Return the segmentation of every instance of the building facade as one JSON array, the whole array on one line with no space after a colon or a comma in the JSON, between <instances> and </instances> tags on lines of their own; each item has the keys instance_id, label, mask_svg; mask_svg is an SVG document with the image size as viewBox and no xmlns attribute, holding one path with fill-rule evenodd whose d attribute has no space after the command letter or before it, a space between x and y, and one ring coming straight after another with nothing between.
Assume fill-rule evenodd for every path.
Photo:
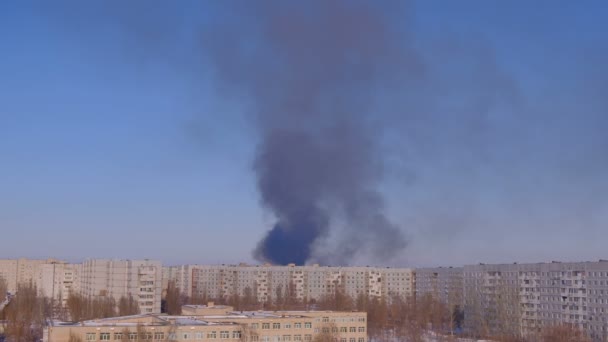
<instances>
[{"instance_id":1,"label":"building facade","mask_svg":"<svg viewBox=\"0 0 608 342\"><path fill-rule=\"evenodd\" d=\"M122 297L132 297L138 302L141 313L160 313L161 309L162 274L162 267L160 261L146 260L115 260L94 259L85 261L82 265L81 284L81 293L86 297L110 297L117 301Z\"/></svg>"},{"instance_id":2,"label":"building facade","mask_svg":"<svg viewBox=\"0 0 608 342\"><path fill-rule=\"evenodd\" d=\"M402 269L367 267L331 267L315 265L307 266L297 266L293 265L283 266L259 265L197 265L189 267L190 273L191 289L179 289L183 292L189 293L193 296L208 298L228 298L233 295L244 296L252 296L262 303L275 299L279 296L290 296L300 301L315 301L339 291L352 297L363 296L388 297L395 295L406 297L413 296L415 289L414 270L406 268ZM178 284L180 279L172 279Z\"/></svg>"},{"instance_id":3,"label":"building facade","mask_svg":"<svg viewBox=\"0 0 608 342\"><path fill-rule=\"evenodd\" d=\"M55 322L44 330L43 342L68 342L75 339L88 342L111 341L213 341L290 342L312 341L318 334L323 334L335 341L344 342L367 342L367 320L365 312L302 311L282 311L278 312L258 311L255 312L233 312L218 316L172 316L152 314L101 319L76 323Z\"/></svg>"},{"instance_id":4,"label":"building facade","mask_svg":"<svg viewBox=\"0 0 608 342\"><path fill-rule=\"evenodd\" d=\"M470 327L484 325L492 331L518 331L525 336L535 336L545 327L564 324L578 328L586 333L595 341L608 341L608 261L601 260L596 262L563 263L559 262L530 264L474 265L464 267L466 325ZM504 326L506 322L510 322L508 326Z\"/></svg>"},{"instance_id":5,"label":"building facade","mask_svg":"<svg viewBox=\"0 0 608 342\"><path fill-rule=\"evenodd\" d=\"M64 262L54 259L30 259L21 258L17 259L0 259L0 276L7 284L8 292L15 293L19 284L31 284L39 288L41 287L42 265L64 263Z\"/></svg>"},{"instance_id":6,"label":"building facade","mask_svg":"<svg viewBox=\"0 0 608 342\"><path fill-rule=\"evenodd\" d=\"M429 295L442 302L455 306L457 305L462 306L464 302L464 298L463 267L439 267L437 268L420 268L415 270L415 288L416 298L420 299L425 296Z\"/></svg>"},{"instance_id":7,"label":"building facade","mask_svg":"<svg viewBox=\"0 0 608 342\"><path fill-rule=\"evenodd\" d=\"M62 305L65 306L68 298L71 293L80 293L80 289L81 281L80 277L82 269L82 264L52 263L48 263L40 265L38 281L37 287L41 295L55 300Z\"/></svg>"}]
</instances>

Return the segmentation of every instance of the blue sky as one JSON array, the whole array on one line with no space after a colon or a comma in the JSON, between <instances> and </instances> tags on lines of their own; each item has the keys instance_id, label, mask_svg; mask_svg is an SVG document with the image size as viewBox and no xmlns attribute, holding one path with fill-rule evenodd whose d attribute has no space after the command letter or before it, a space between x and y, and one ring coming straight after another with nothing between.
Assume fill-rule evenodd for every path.
<instances>
[{"instance_id":1,"label":"blue sky","mask_svg":"<svg viewBox=\"0 0 608 342\"><path fill-rule=\"evenodd\" d=\"M167 263L225 263L252 260L251 253L260 237L274 224L273 215L261 208L251 165L259 136L245 113L247 103L238 96L226 96L213 80L214 66L200 53L196 35L228 15L214 2L162 2L142 8L124 8L120 2L60 2L5 1L0 3L0 226L2 231L0 257L58 257L76 261L86 257L157 258ZM415 45L435 67L431 78L442 87L430 96L418 129L409 121L392 133L430 138L418 150L398 139L382 188L388 202L388 213L411 240L396 264L416 266L493 262L606 259L606 244L608 145L603 137L608 127L608 70L605 63L608 4L603 1L417 1L404 10L402 25L407 26ZM491 125L477 141L457 126L478 107L470 99L490 99L490 109L484 109Z\"/></svg>"}]
</instances>

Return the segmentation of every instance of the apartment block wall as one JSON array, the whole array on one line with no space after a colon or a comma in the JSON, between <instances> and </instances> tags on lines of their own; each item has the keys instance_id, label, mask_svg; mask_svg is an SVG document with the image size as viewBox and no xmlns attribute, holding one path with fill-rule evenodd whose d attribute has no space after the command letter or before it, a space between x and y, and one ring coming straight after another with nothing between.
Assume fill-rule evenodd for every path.
<instances>
[{"instance_id":1,"label":"apartment block wall","mask_svg":"<svg viewBox=\"0 0 608 342\"><path fill-rule=\"evenodd\" d=\"M518 264L490 265L473 265L464 267L466 310L466 326L473 326L478 323L479 316L483 315L490 324L489 329L500 329L501 318L507 317L515 325L503 329L519 329L522 335L531 336L539 333L543 327L561 324L567 324L583 330L595 341L608 341L608 261L598 262Z\"/></svg>"},{"instance_id":2,"label":"apartment block wall","mask_svg":"<svg viewBox=\"0 0 608 342\"><path fill-rule=\"evenodd\" d=\"M178 266L166 266L162 268L162 289L167 289L169 281L174 281L176 286L184 296L192 297L192 270L197 266L193 265L180 265Z\"/></svg>"},{"instance_id":3,"label":"apartment block wall","mask_svg":"<svg viewBox=\"0 0 608 342\"><path fill-rule=\"evenodd\" d=\"M431 295L436 299L444 303L447 303L453 306L457 305L462 306L464 303L464 292L463 267L439 267L437 268L420 268L415 270L415 288L416 298L419 299L427 295Z\"/></svg>"},{"instance_id":4,"label":"apartment block wall","mask_svg":"<svg viewBox=\"0 0 608 342\"><path fill-rule=\"evenodd\" d=\"M192 294L200 297L217 298L226 298L235 294L242 296L248 291L257 298L260 302L264 302L275 299L279 291L284 296L292 296L300 300L318 300L337 291L341 291L353 297L361 295L382 297L391 295L410 296L415 292L413 269L399 269L364 267L323 267L315 265L311 266L275 266L265 265L257 266L235 265L213 265L207 266L197 265L192 267Z\"/></svg>"},{"instance_id":5,"label":"apartment block wall","mask_svg":"<svg viewBox=\"0 0 608 342\"><path fill-rule=\"evenodd\" d=\"M44 265L60 264L64 264L64 262L54 259L30 259L21 258L17 259L4 259L0 260L0 277L7 281L8 291L13 293L16 292L18 285L31 283L39 289L43 286L42 269Z\"/></svg>"},{"instance_id":6,"label":"apartment block wall","mask_svg":"<svg viewBox=\"0 0 608 342\"><path fill-rule=\"evenodd\" d=\"M40 272L38 285L38 289L41 295L59 301L62 305L66 304L68 297L71 293L80 293L80 286L81 282L80 277L82 265L80 264L51 263L53 264L44 264L40 266Z\"/></svg>"},{"instance_id":7,"label":"apartment block wall","mask_svg":"<svg viewBox=\"0 0 608 342\"><path fill-rule=\"evenodd\" d=\"M84 296L89 297L101 296L102 297L111 297L118 301L122 296L127 297L132 296L138 303L142 313L160 313L161 307L162 275L162 267L160 261L144 260L112 260L94 259L83 262L82 273L81 292Z\"/></svg>"}]
</instances>

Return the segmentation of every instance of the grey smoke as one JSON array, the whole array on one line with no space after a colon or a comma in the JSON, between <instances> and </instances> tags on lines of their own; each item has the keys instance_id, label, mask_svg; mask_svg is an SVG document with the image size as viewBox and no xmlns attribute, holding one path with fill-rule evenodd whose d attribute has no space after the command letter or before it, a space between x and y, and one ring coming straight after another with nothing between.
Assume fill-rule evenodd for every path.
<instances>
[{"instance_id":1,"label":"grey smoke","mask_svg":"<svg viewBox=\"0 0 608 342\"><path fill-rule=\"evenodd\" d=\"M379 91L389 92L404 80L419 77L423 69L416 56L407 49L407 40L390 19L387 9L361 2L331 1L302 2L257 2L250 17L241 22L236 32L232 26L225 31L214 31L210 49L219 67L219 78L249 96L261 140L256 154L254 167L263 206L274 214L277 222L259 243L254 255L257 259L282 264L293 262L301 264L312 261L348 263L357 252L367 254L377 261L390 259L406 247L406 239L401 229L386 217L384 200L378 188L384 177L382 138L385 113L374 112ZM322 245L337 232L339 243L324 251Z\"/></svg>"}]
</instances>

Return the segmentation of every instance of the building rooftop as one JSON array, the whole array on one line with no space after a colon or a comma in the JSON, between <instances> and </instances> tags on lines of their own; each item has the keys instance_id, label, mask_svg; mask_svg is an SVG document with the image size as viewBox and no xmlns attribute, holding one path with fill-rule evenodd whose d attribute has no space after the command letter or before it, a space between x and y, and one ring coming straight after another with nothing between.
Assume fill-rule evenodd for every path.
<instances>
[{"instance_id":1,"label":"building rooftop","mask_svg":"<svg viewBox=\"0 0 608 342\"><path fill-rule=\"evenodd\" d=\"M335 311L238 311L234 311L223 315L209 315L201 316L185 315L145 314L97 319L78 322L70 322L54 321L49 324L55 327L76 327L80 326L87 327L122 327L145 326L165 326L169 325L186 326L223 326L236 325L240 321L250 319L273 319L318 317L319 314L328 313L340 313ZM357 312L342 312L352 314Z\"/></svg>"}]
</instances>

